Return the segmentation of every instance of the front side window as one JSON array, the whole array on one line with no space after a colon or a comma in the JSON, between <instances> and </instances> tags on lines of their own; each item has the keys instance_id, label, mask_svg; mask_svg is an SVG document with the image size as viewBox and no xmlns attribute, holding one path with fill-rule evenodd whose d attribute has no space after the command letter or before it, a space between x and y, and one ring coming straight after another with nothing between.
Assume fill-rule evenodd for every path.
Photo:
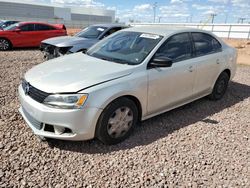
<instances>
[{"instance_id":1,"label":"front side window","mask_svg":"<svg viewBox=\"0 0 250 188\"><path fill-rule=\"evenodd\" d=\"M20 26L21 31L34 31L34 24L28 24Z\"/></svg>"},{"instance_id":2,"label":"front side window","mask_svg":"<svg viewBox=\"0 0 250 188\"><path fill-rule=\"evenodd\" d=\"M219 41L210 35L204 33L200 33L196 32L198 33L192 33L193 40L196 52L196 56L201 56L213 53L220 51L221 51L221 44L218 42Z\"/></svg>"},{"instance_id":3,"label":"front side window","mask_svg":"<svg viewBox=\"0 0 250 188\"><path fill-rule=\"evenodd\" d=\"M106 38L89 49L86 54L95 57L102 59L119 63L129 64L134 65L142 63L142 62L159 42L162 38L162 36L154 34L152 34L137 32L124 31L124 32L115 33L114 35L107 38Z\"/></svg>"},{"instance_id":4,"label":"front side window","mask_svg":"<svg viewBox=\"0 0 250 188\"><path fill-rule=\"evenodd\" d=\"M157 51L155 55L156 57L161 56L165 56L169 58L174 62L175 62L191 58L192 54L192 46L189 38L189 34L187 33L180 33L182 34L177 34L169 38Z\"/></svg>"},{"instance_id":5,"label":"front side window","mask_svg":"<svg viewBox=\"0 0 250 188\"><path fill-rule=\"evenodd\" d=\"M84 38L95 39L96 39L108 28L104 27L94 26L90 26L76 34L75 36Z\"/></svg>"},{"instance_id":6,"label":"front side window","mask_svg":"<svg viewBox=\"0 0 250 188\"><path fill-rule=\"evenodd\" d=\"M112 28L106 32L104 36L102 37L104 38L122 29L120 28L122 27L115 27L117 28Z\"/></svg>"}]
</instances>

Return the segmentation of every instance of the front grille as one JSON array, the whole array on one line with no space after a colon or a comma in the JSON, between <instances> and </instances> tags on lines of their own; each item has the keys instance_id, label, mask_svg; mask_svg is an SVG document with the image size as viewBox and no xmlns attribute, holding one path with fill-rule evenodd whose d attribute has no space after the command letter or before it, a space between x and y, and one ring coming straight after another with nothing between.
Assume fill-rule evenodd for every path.
<instances>
[{"instance_id":1,"label":"front grille","mask_svg":"<svg viewBox=\"0 0 250 188\"><path fill-rule=\"evenodd\" d=\"M34 87L27 82L28 81L23 80L22 85L22 87L26 95L30 96L31 98L40 103L42 103L46 97L47 97L51 94L42 91Z\"/></svg>"},{"instance_id":2,"label":"front grille","mask_svg":"<svg viewBox=\"0 0 250 188\"><path fill-rule=\"evenodd\" d=\"M23 107L23 112L28 121L32 124L32 127L33 125L36 129L41 130L42 128L42 123L33 118Z\"/></svg>"}]
</instances>

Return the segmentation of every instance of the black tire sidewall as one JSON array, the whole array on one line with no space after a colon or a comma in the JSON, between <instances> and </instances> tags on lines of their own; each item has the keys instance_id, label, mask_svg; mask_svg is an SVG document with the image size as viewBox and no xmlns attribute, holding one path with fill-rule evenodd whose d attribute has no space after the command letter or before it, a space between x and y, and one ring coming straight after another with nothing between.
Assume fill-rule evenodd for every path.
<instances>
[{"instance_id":1,"label":"black tire sidewall","mask_svg":"<svg viewBox=\"0 0 250 188\"><path fill-rule=\"evenodd\" d=\"M126 98L119 98L109 104L103 111L98 120L97 126L96 129L96 137L105 144L112 145L112 144L116 144L126 139L132 132L138 120L138 110L134 102ZM107 130L108 122L110 117L114 112L116 110L121 107L126 107L130 108L133 113L133 122L131 127L129 131L123 136L119 138L114 138L109 135Z\"/></svg>"},{"instance_id":2,"label":"black tire sidewall","mask_svg":"<svg viewBox=\"0 0 250 188\"><path fill-rule=\"evenodd\" d=\"M212 94L210 95L210 99L214 100L218 100L222 98L224 95L227 89L229 81L229 77L227 73L226 72L222 72L216 81L215 85L214 86ZM222 81L226 82L225 83L223 92L221 93L218 92L218 89L219 83Z\"/></svg>"}]
</instances>

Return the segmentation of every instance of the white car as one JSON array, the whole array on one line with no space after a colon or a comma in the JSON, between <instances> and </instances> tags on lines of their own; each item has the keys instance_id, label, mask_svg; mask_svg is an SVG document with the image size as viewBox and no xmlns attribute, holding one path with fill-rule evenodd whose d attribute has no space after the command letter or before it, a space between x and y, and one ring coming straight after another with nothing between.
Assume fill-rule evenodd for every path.
<instances>
[{"instance_id":1,"label":"white car","mask_svg":"<svg viewBox=\"0 0 250 188\"><path fill-rule=\"evenodd\" d=\"M206 96L214 100L221 99L226 91L229 81L235 75L237 54L235 49L230 47L210 32L195 29L151 26L140 26L126 29L118 32L104 39L88 50L86 54L78 53L48 61L34 67L26 73L24 79L19 87L19 95L21 104L20 111L23 117L35 134L41 137L69 140L86 140L96 137L106 144L115 144L128 137L138 121L144 120Z\"/></svg>"}]
</instances>

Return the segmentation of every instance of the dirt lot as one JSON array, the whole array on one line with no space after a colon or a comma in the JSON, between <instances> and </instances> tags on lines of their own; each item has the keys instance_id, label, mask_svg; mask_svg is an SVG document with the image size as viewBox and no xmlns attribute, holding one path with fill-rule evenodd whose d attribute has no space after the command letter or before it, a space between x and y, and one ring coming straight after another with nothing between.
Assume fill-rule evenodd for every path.
<instances>
[{"instance_id":1,"label":"dirt lot","mask_svg":"<svg viewBox=\"0 0 250 188\"><path fill-rule=\"evenodd\" d=\"M250 187L250 140L250 66L238 66L237 74L223 99L217 102L210 101L205 98L194 102L185 106L146 121L139 125L131 137L120 145L106 146L96 140L81 142L70 142L54 140L47 142L40 142L26 124L18 112L19 103L17 97L17 87L24 72L33 66L43 61L39 50L30 50L19 50L7 52L0 52L0 157L0 187L131 187L180 187Z\"/></svg>"},{"instance_id":2,"label":"dirt lot","mask_svg":"<svg viewBox=\"0 0 250 188\"><path fill-rule=\"evenodd\" d=\"M238 51L238 64L241 64L250 65L250 40L245 40L229 39L224 39L225 42L231 46L235 47Z\"/></svg>"}]
</instances>

